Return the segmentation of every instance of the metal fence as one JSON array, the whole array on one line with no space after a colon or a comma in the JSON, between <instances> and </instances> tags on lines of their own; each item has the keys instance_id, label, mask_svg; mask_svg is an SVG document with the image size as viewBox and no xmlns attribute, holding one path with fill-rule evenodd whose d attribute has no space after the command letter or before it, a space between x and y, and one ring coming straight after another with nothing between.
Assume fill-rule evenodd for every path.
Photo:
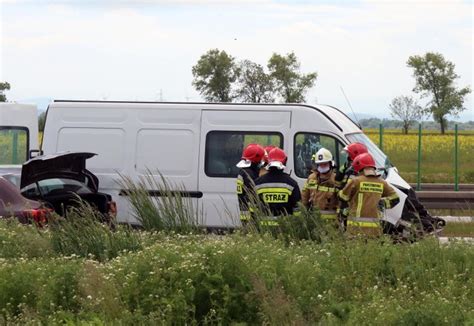
<instances>
[{"instance_id":1,"label":"metal fence","mask_svg":"<svg viewBox=\"0 0 474 326\"><path fill-rule=\"evenodd\" d=\"M459 137L458 125L456 123L453 136L454 156L453 160L454 172L453 180L454 182L454 191L459 191ZM421 122L418 126L417 138L418 136L417 156L416 189L421 191L422 159L423 161L422 152L422 141L423 135ZM378 143L379 147L383 152L384 148L384 136L385 132L382 124L380 124L378 134Z\"/></svg>"}]
</instances>

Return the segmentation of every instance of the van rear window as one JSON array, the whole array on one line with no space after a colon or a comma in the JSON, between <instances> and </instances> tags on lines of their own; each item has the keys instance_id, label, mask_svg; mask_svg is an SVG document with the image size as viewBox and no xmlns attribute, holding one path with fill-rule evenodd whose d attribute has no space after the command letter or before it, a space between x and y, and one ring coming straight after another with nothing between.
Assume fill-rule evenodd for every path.
<instances>
[{"instance_id":1,"label":"van rear window","mask_svg":"<svg viewBox=\"0 0 474 326\"><path fill-rule=\"evenodd\" d=\"M22 164L28 159L29 143L29 134L27 128L17 127L8 127L0 126L0 165L18 164Z\"/></svg>"},{"instance_id":2,"label":"van rear window","mask_svg":"<svg viewBox=\"0 0 474 326\"><path fill-rule=\"evenodd\" d=\"M212 131L207 134L206 139L205 168L206 175L210 177L222 177L235 178L240 170L235 165L240 161L243 149L250 143L257 143L265 147L269 145L277 146L283 149L283 134L275 132L255 132L233 131Z\"/></svg>"}]
</instances>

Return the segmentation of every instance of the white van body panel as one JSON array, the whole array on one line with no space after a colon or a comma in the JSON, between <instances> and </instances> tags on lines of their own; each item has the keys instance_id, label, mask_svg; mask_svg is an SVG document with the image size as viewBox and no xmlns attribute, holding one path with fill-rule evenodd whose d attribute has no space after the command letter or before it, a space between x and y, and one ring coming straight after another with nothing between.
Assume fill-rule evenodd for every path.
<instances>
[{"instance_id":1,"label":"white van body panel","mask_svg":"<svg viewBox=\"0 0 474 326\"><path fill-rule=\"evenodd\" d=\"M269 132L281 134L283 148L288 155L287 172L303 187L306 177L301 172L299 177L295 171L295 142L299 133L315 133L334 138L342 147L350 143L344 135L361 131L358 126L338 110L330 106L282 105L182 103L92 102L70 101L58 101L49 105L42 148L46 155L62 151L85 151L99 154L88 161L88 168L99 177L100 191L110 194L118 204L118 222L136 223L126 197L119 194L123 191L118 182L123 174L137 181L149 171L158 179L157 169L172 184L185 187L192 195L193 204L204 213L203 224L210 227L232 227L239 224L235 177L215 177L206 174L206 142L210 132ZM400 217L399 211L387 210L388 219L395 220Z\"/></svg>"}]
</instances>

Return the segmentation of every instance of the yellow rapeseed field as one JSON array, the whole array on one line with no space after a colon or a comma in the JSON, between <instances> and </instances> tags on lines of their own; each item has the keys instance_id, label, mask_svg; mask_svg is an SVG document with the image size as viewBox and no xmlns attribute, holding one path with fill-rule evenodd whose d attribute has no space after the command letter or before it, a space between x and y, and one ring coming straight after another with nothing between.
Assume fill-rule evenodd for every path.
<instances>
[{"instance_id":1,"label":"yellow rapeseed field","mask_svg":"<svg viewBox=\"0 0 474 326\"><path fill-rule=\"evenodd\" d=\"M422 182L449 183L454 183L454 144L455 138L453 134L440 135L442 134L429 133L422 135L422 145L421 178ZM410 134L406 135L399 133L388 131L384 133L383 142L383 149L391 161L399 170L404 178L411 182L416 181L417 173L418 134ZM468 133L460 132L458 139L458 161L459 181L466 183L474 183L474 134ZM372 130L367 130L366 133L378 146L379 143L379 135L378 131Z\"/></svg>"}]
</instances>

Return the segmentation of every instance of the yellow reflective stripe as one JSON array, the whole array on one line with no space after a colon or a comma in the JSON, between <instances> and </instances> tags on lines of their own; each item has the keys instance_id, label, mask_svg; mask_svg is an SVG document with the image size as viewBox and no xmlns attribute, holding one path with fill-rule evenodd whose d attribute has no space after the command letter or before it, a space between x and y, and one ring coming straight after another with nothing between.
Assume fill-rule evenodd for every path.
<instances>
[{"instance_id":1,"label":"yellow reflective stripe","mask_svg":"<svg viewBox=\"0 0 474 326\"><path fill-rule=\"evenodd\" d=\"M241 211L240 216L240 220L242 221L246 221L250 220L251 214L250 216L250 212L246 211Z\"/></svg>"},{"instance_id":2,"label":"yellow reflective stripe","mask_svg":"<svg viewBox=\"0 0 474 326\"><path fill-rule=\"evenodd\" d=\"M324 192L337 192L337 189L333 187L321 186L320 186L316 188L318 189L317 190Z\"/></svg>"},{"instance_id":3,"label":"yellow reflective stripe","mask_svg":"<svg viewBox=\"0 0 474 326\"><path fill-rule=\"evenodd\" d=\"M277 226L280 224L276 221L270 220L262 220L261 222L260 220L260 225L265 226Z\"/></svg>"},{"instance_id":4,"label":"yellow reflective stripe","mask_svg":"<svg viewBox=\"0 0 474 326\"><path fill-rule=\"evenodd\" d=\"M317 185L315 181L313 180L309 181L306 181L304 186L303 189L303 190L306 189L314 189L316 186Z\"/></svg>"},{"instance_id":5,"label":"yellow reflective stripe","mask_svg":"<svg viewBox=\"0 0 474 326\"><path fill-rule=\"evenodd\" d=\"M285 188L259 188L261 189L257 189L257 194L270 193L285 193L290 195L293 192L289 189Z\"/></svg>"},{"instance_id":6,"label":"yellow reflective stripe","mask_svg":"<svg viewBox=\"0 0 474 326\"><path fill-rule=\"evenodd\" d=\"M351 199L348 196L343 193L343 190L341 190L341 192L340 190L338 194L339 198L340 198L345 201L349 201Z\"/></svg>"},{"instance_id":7,"label":"yellow reflective stripe","mask_svg":"<svg viewBox=\"0 0 474 326\"><path fill-rule=\"evenodd\" d=\"M361 215L362 206L363 202L363 197L364 197L363 193L359 193L358 195L357 204L356 217L360 217Z\"/></svg>"},{"instance_id":8,"label":"yellow reflective stripe","mask_svg":"<svg viewBox=\"0 0 474 326\"><path fill-rule=\"evenodd\" d=\"M397 199L399 197L397 193L395 193L389 196L385 197L386 198L390 200Z\"/></svg>"},{"instance_id":9,"label":"yellow reflective stripe","mask_svg":"<svg viewBox=\"0 0 474 326\"><path fill-rule=\"evenodd\" d=\"M321 218L324 219L335 219L337 218L337 214L321 214Z\"/></svg>"},{"instance_id":10,"label":"yellow reflective stripe","mask_svg":"<svg viewBox=\"0 0 474 326\"><path fill-rule=\"evenodd\" d=\"M346 223L350 226L363 227L376 228L380 227L380 224L375 222L364 222L352 221L350 220Z\"/></svg>"},{"instance_id":11,"label":"yellow reflective stripe","mask_svg":"<svg viewBox=\"0 0 474 326\"><path fill-rule=\"evenodd\" d=\"M361 192L376 193L381 194L383 193L383 189L384 187L382 183L368 182L361 182L359 186L359 191Z\"/></svg>"},{"instance_id":12,"label":"yellow reflective stripe","mask_svg":"<svg viewBox=\"0 0 474 326\"><path fill-rule=\"evenodd\" d=\"M390 199L386 198L383 198L383 200L385 208L390 208L391 206Z\"/></svg>"},{"instance_id":13,"label":"yellow reflective stripe","mask_svg":"<svg viewBox=\"0 0 474 326\"><path fill-rule=\"evenodd\" d=\"M237 194L243 194L243 186L244 184L242 180L241 179L237 179Z\"/></svg>"}]
</instances>

